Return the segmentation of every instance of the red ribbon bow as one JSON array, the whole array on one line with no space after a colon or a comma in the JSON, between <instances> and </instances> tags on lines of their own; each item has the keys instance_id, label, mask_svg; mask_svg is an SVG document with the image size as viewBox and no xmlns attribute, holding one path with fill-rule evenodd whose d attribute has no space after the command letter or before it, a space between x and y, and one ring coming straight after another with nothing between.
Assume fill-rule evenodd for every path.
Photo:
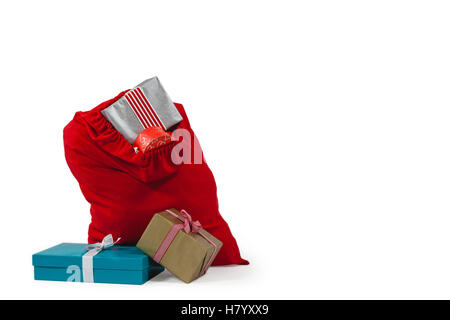
<instances>
[{"instance_id":1,"label":"red ribbon bow","mask_svg":"<svg viewBox=\"0 0 450 320\"><path fill-rule=\"evenodd\" d=\"M185 210L181 210L180 213L185 219L184 220L184 231L188 234L191 232L198 233L199 231L202 227L199 221L192 221L192 218L189 213L188 214Z\"/></svg>"}]
</instances>

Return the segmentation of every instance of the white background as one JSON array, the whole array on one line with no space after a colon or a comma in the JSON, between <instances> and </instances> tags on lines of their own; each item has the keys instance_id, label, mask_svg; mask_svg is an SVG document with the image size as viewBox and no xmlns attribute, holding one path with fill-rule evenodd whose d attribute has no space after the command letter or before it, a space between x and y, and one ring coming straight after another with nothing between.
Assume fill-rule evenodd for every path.
<instances>
[{"instance_id":1,"label":"white background","mask_svg":"<svg viewBox=\"0 0 450 320\"><path fill-rule=\"evenodd\" d=\"M450 198L450 91L450 5L445 1L159 1L107 1L3 1L0 5L1 174L0 223L0 298L118 298L157 299L180 298L297 298L301 299L332 298L450 298ZM156 74L174 101L184 104L217 182L220 208L250 265L211 268L206 276L187 286L166 272L143 286L34 282L30 255L61 242L86 242L90 210L64 160L62 131L77 110L87 110Z\"/></svg>"}]
</instances>

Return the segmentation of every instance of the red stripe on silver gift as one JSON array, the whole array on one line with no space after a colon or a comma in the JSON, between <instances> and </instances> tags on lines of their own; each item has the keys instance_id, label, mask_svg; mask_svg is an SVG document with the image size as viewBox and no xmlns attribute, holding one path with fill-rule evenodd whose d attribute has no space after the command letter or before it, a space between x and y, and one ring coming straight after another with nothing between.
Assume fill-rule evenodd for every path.
<instances>
[{"instance_id":1,"label":"red stripe on silver gift","mask_svg":"<svg viewBox=\"0 0 450 320\"><path fill-rule=\"evenodd\" d=\"M145 129L149 127L159 127L165 130L167 130L163 123L154 109L151 105L148 99L144 94L140 88L136 88L125 93L125 97L142 125Z\"/></svg>"},{"instance_id":2,"label":"red stripe on silver gift","mask_svg":"<svg viewBox=\"0 0 450 320\"><path fill-rule=\"evenodd\" d=\"M140 88L136 88L136 92L138 95L144 102L148 109L153 115L158 124L158 126L165 130L166 130L166 128L162 122L158 115L154 109L151 105L149 100L148 99L144 94Z\"/></svg>"},{"instance_id":3,"label":"red stripe on silver gift","mask_svg":"<svg viewBox=\"0 0 450 320\"><path fill-rule=\"evenodd\" d=\"M149 125L147 120L144 117L142 113L142 111L140 111L138 107L132 99L130 95L128 93L124 96L131 107L131 108L137 117L139 121L144 128L147 128L151 125Z\"/></svg>"},{"instance_id":4,"label":"red stripe on silver gift","mask_svg":"<svg viewBox=\"0 0 450 320\"><path fill-rule=\"evenodd\" d=\"M159 126L158 123L153 115L148 109L144 102L139 96L136 89L134 89L131 94L132 94L135 99L138 103L139 105L145 113L146 116L150 119L151 119L152 126L157 127L155 126Z\"/></svg>"},{"instance_id":5,"label":"red stripe on silver gift","mask_svg":"<svg viewBox=\"0 0 450 320\"><path fill-rule=\"evenodd\" d=\"M135 107L139 108L140 111L147 121L148 126L143 126L146 128L150 127L149 126L153 127L157 125L156 121L148 113L145 106L141 103L139 99L134 90L131 90L129 94L131 98L135 105Z\"/></svg>"}]
</instances>

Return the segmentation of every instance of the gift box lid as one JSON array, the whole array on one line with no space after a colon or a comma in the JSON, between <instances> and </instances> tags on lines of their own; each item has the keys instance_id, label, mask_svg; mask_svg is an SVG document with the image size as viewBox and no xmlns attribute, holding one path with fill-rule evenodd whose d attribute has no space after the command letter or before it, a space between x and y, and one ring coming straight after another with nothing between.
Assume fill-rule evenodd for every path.
<instances>
[{"instance_id":1,"label":"gift box lid","mask_svg":"<svg viewBox=\"0 0 450 320\"><path fill-rule=\"evenodd\" d=\"M150 263L156 264L156 263L152 261L150 262L150 258L138 248L130 246L123 246L117 245L110 248L104 249L93 258L94 264L94 269L125 270L143 270L150 267ZM82 260L82 256L87 252L87 244L73 243L62 243L60 244L40 252L33 255L32 260L33 266L46 267L66 267L73 264L80 264Z\"/></svg>"}]
</instances>

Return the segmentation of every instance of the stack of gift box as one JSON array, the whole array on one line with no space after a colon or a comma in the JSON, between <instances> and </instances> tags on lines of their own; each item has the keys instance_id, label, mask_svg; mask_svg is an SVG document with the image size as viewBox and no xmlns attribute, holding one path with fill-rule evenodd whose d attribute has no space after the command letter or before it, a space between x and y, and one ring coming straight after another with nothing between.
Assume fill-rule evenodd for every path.
<instances>
[{"instance_id":1,"label":"stack of gift box","mask_svg":"<svg viewBox=\"0 0 450 320\"><path fill-rule=\"evenodd\" d=\"M168 208L160 212L155 212L147 227L135 246L120 246L120 239L113 239L112 235L107 235L102 242L90 244L63 243L33 255L34 276L36 280L43 280L132 284L142 284L166 269L183 281L188 283L203 275L211 265L222 246L222 242L202 228L200 221L193 221L190 214L182 208ZM125 94L115 102L103 110L102 114L127 141L134 146L136 152L145 153L172 142L171 132L167 130L180 122L182 118L156 77L145 81Z\"/></svg>"}]
</instances>

